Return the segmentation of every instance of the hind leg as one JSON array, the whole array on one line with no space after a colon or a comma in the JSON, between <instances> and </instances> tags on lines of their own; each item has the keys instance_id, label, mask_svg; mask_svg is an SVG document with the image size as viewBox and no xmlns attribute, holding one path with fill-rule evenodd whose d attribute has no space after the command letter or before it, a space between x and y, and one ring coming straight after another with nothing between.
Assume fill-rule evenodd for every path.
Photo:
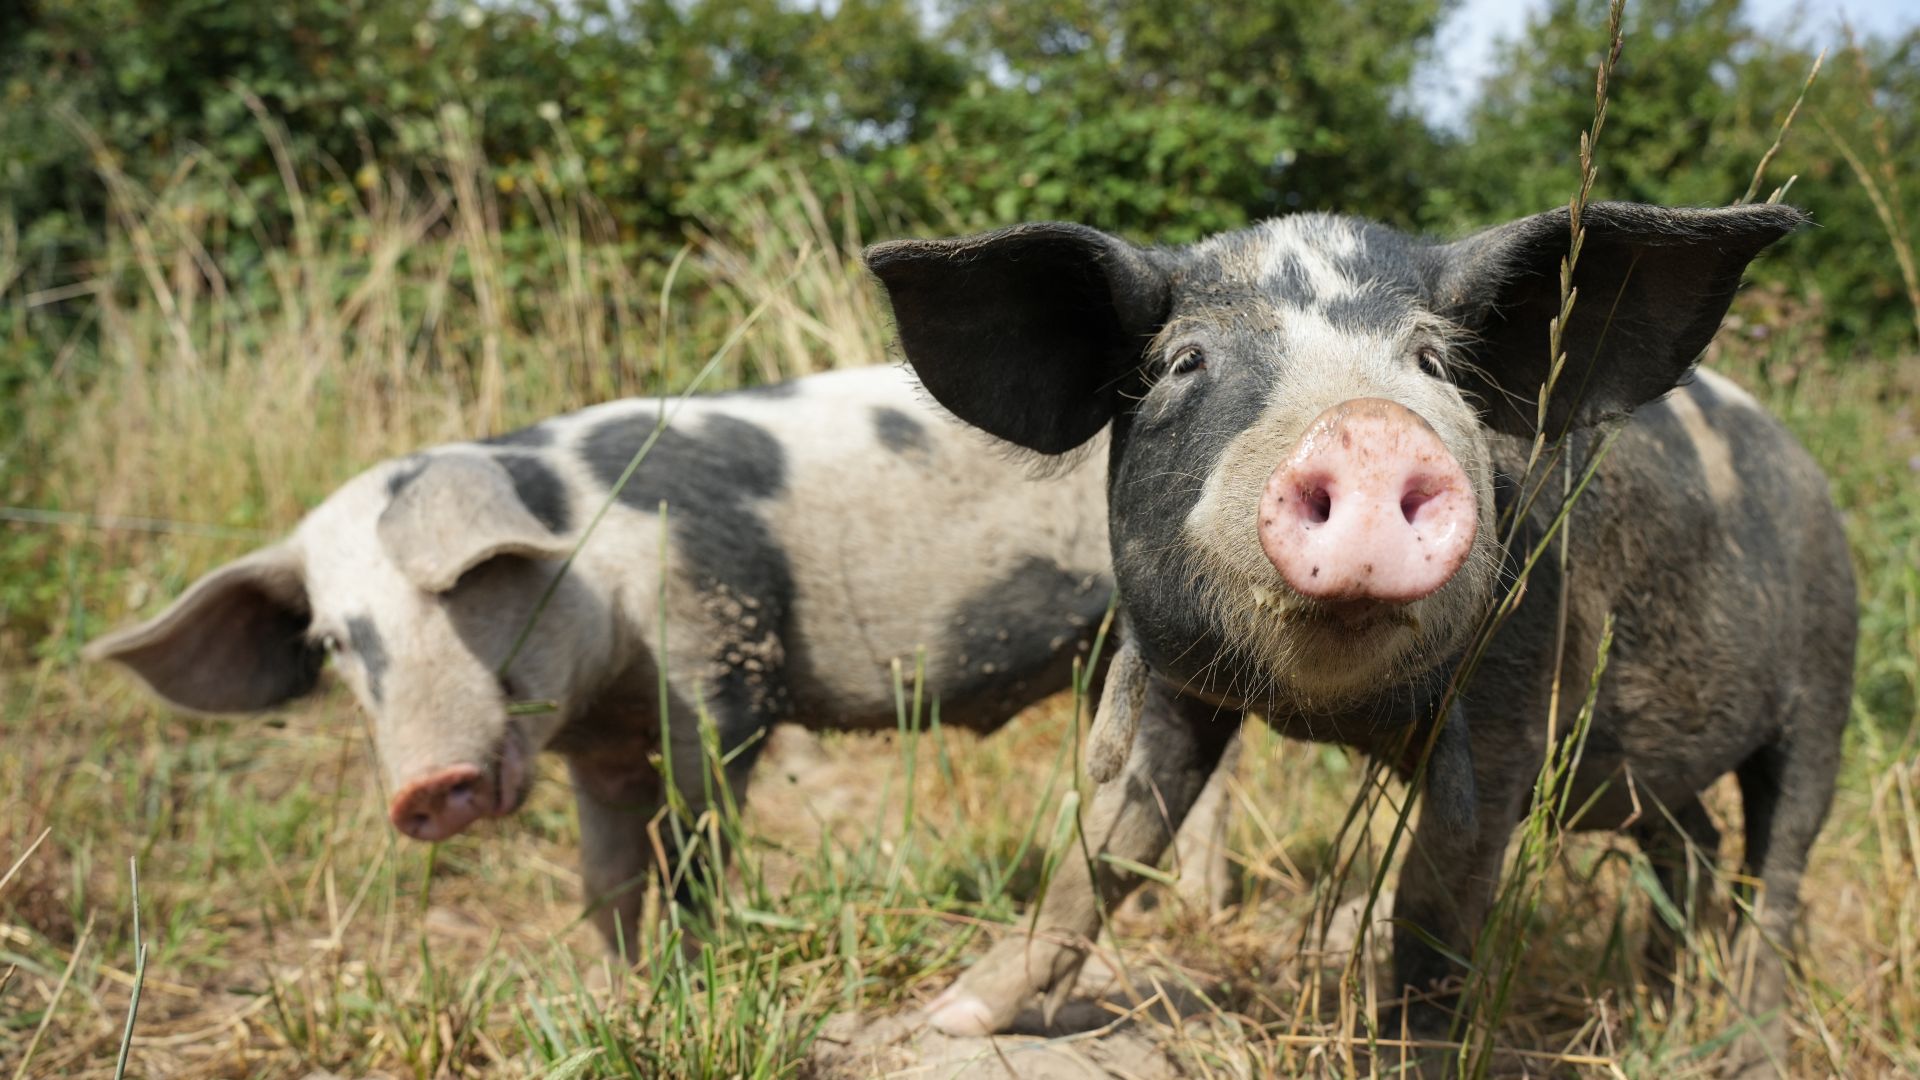
<instances>
[{"instance_id":1,"label":"hind leg","mask_svg":"<svg viewBox=\"0 0 1920 1080\"><path fill-rule=\"evenodd\" d=\"M1676 963L1678 950L1695 924L1708 891L1701 887L1709 882L1717 858L1721 836L1704 806L1696 798L1666 811L1654 807L1632 833L1652 865L1659 886L1681 915L1682 925L1674 927L1661 912L1655 911L1649 921L1645 958L1648 974L1662 994L1670 993L1678 970Z\"/></svg>"},{"instance_id":2,"label":"hind leg","mask_svg":"<svg viewBox=\"0 0 1920 1080\"><path fill-rule=\"evenodd\" d=\"M1231 744L1177 831L1172 847L1172 870L1177 878L1171 890L1185 909L1211 917L1223 912L1233 897L1233 868L1227 845L1231 820L1230 780L1236 770L1241 744L1237 737ZM1148 886L1133 893L1115 914L1119 920L1143 918L1158 908L1166 893L1157 886Z\"/></svg>"},{"instance_id":3,"label":"hind leg","mask_svg":"<svg viewBox=\"0 0 1920 1080\"><path fill-rule=\"evenodd\" d=\"M1746 816L1746 869L1759 886L1751 901L1752 923L1740 932L1738 983L1746 1019L1753 1026L1735 1046L1748 1076L1785 1075L1785 1027L1786 981L1800 907L1800 885L1811 847L1823 823L1830 804L1839 763L1840 737L1837 726L1831 733L1792 730L1748 758L1737 771Z\"/></svg>"}]
</instances>

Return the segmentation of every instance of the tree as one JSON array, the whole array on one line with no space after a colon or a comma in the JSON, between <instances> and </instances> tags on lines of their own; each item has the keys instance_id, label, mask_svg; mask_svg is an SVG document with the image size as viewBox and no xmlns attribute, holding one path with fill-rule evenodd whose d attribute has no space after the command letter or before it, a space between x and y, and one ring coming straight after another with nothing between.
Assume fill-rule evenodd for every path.
<instances>
[{"instance_id":1,"label":"tree","mask_svg":"<svg viewBox=\"0 0 1920 1080\"><path fill-rule=\"evenodd\" d=\"M927 170L986 196L960 208L962 218L999 221L1025 216L1064 216L1177 240L1292 209L1337 208L1408 220L1424 175L1427 128L1401 104L1400 93L1438 24L1443 0L1374 0L1329 6L1296 0L1238 0L1202 6L1163 0L1075 0L1042 6L994 0L950 0L948 34L976 66L967 94L941 108L939 138L905 149L903 171Z\"/></svg>"},{"instance_id":2,"label":"tree","mask_svg":"<svg viewBox=\"0 0 1920 1080\"><path fill-rule=\"evenodd\" d=\"M1741 197L1804 83L1818 49L1761 35L1745 18L1740 0L1642 0L1626 7L1624 48L1611 85L1609 112L1597 155L1600 173L1595 197L1684 205L1722 205ZM1880 163L1886 199L1909 223L1920 220L1914 192L1898 182L1920 165L1920 133L1915 126L1920 33L1899 42L1870 42L1855 50L1840 42L1756 197L1797 176L1788 200L1811 210L1817 225L1756 266L1755 277L1813 297L1827 313L1829 333L1862 346L1891 347L1913 340L1908 301L1891 259L1874 257L1890 237L1841 147ZM1428 198L1424 216L1432 227L1452 230L1564 205L1578 184L1578 139L1593 117L1594 71L1605 42L1606 0L1553 0L1516 40L1506 43L1466 130L1445 155L1456 169ZM1894 230L1910 245L1915 237L1910 223Z\"/></svg>"}]
</instances>

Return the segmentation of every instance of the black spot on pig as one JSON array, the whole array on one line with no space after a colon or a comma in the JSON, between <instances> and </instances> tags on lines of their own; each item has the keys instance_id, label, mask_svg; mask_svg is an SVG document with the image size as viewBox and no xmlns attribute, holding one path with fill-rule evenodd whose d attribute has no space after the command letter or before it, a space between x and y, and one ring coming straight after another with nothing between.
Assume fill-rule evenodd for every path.
<instances>
[{"instance_id":1,"label":"black spot on pig","mask_svg":"<svg viewBox=\"0 0 1920 1080\"><path fill-rule=\"evenodd\" d=\"M931 453L932 445L924 426L918 421L900 410L884 406L876 406L873 410L873 418L878 439L889 450L897 454L913 454L924 456Z\"/></svg>"},{"instance_id":2,"label":"black spot on pig","mask_svg":"<svg viewBox=\"0 0 1920 1080\"><path fill-rule=\"evenodd\" d=\"M386 485L389 498L397 497L426 468L427 460L424 456L417 455L402 460L390 474Z\"/></svg>"},{"instance_id":3,"label":"black spot on pig","mask_svg":"<svg viewBox=\"0 0 1920 1080\"><path fill-rule=\"evenodd\" d=\"M1202 494L1204 483L1235 436L1253 426L1266 408L1278 376L1273 366L1233 335L1223 335L1215 345L1228 355L1162 409L1150 406L1114 419L1109 470L1110 505L1117 508L1110 516L1116 564L1143 595L1128 597L1129 618L1165 621L1151 626L1168 637L1146 634L1143 646L1154 640L1217 641L1218 636L1205 604L1192 603L1191 583L1200 577L1183 525ZM1149 649L1148 660L1184 679L1188 674Z\"/></svg>"},{"instance_id":4,"label":"black spot on pig","mask_svg":"<svg viewBox=\"0 0 1920 1080\"><path fill-rule=\"evenodd\" d=\"M1419 258L1419 250L1409 238L1398 232L1358 218L1340 218L1338 226L1354 235L1357 240L1349 251L1331 254L1330 260L1338 273L1349 281L1406 295L1417 295L1422 291L1425 280Z\"/></svg>"},{"instance_id":5,"label":"black spot on pig","mask_svg":"<svg viewBox=\"0 0 1920 1080\"><path fill-rule=\"evenodd\" d=\"M1303 262L1297 255L1289 253L1274 260L1273 266L1264 284L1276 295L1302 306L1310 306L1318 300L1317 292Z\"/></svg>"},{"instance_id":6,"label":"black spot on pig","mask_svg":"<svg viewBox=\"0 0 1920 1080\"><path fill-rule=\"evenodd\" d=\"M973 593L956 607L944 644L934 657L950 672L941 681L944 720L952 712L954 721L968 726L973 710L982 710L994 722L1041 696L1042 688L1060 685L1071 672L1073 657L1091 642L1112 601L1113 585L1108 575L1071 572L1050 558L1028 557L1002 579Z\"/></svg>"},{"instance_id":7,"label":"black spot on pig","mask_svg":"<svg viewBox=\"0 0 1920 1080\"><path fill-rule=\"evenodd\" d=\"M759 520L745 504L748 499L778 496L785 484L784 452L776 440L760 426L733 416L710 415L698 423L697 433L690 434L685 428L668 427L661 434L618 498L629 506L652 513L663 499L674 509L684 509L701 518L757 527ZM654 430L655 419L651 412L612 418L590 432L579 449L583 460L604 485L613 486Z\"/></svg>"},{"instance_id":8,"label":"black spot on pig","mask_svg":"<svg viewBox=\"0 0 1920 1080\"><path fill-rule=\"evenodd\" d=\"M376 705L383 701L383 680L390 663L382 635L367 616L352 616L346 622L350 648L360 661L365 673L369 691Z\"/></svg>"},{"instance_id":9,"label":"black spot on pig","mask_svg":"<svg viewBox=\"0 0 1920 1080\"><path fill-rule=\"evenodd\" d=\"M545 424L537 424L514 431L492 436L481 441L484 445L533 449L543 448L551 445L554 438L553 430Z\"/></svg>"},{"instance_id":10,"label":"black spot on pig","mask_svg":"<svg viewBox=\"0 0 1920 1080\"><path fill-rule=\"evenodd\" d=\"M533 515L552 532L561 533L568 531L572 518L568 494L561 480L545 461L533 455L510 453L496 455L496 460L508 472L518 497Z\"/></svg>"},{"instance_id":11,"label":"black spot on pig","mask_svg":"<svg viewBox=\"0 0 1920 1080\"><path fill-rule=\"evenodd\" d=\"M663 431L619 495L620 503L653 514L664 501L675 547L710 615L722 629L714 643L709 705L716 711L776 717L788 710L781 673L785 658L782 636L795 589L790 562L754 503L783 493L786 480L785 455L779 443L762 427L733 416L711 414L688 429L671 426ZM649 412L612 418L590 431L580 446L581 457L595 477L610 489L654 430L655 417Z\"/></svg>"}]
</instances>

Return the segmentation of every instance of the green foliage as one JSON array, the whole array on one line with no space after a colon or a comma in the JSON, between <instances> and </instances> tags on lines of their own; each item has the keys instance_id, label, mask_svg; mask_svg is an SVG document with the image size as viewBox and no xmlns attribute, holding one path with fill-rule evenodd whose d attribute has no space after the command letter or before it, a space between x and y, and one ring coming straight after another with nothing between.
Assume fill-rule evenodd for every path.
<instances>
[{"instance_id":1,"label":"green foliage","mask_svg":"<svg viewBox=\"0 0 1920 1080\"><path fill-rule=\"evenodd\" d=\"M294 5L229 4L213 0L32 0L0 14L0 217L0 297L92 284L110 243L115 176L188 214L230 287L244 289L303 228L351 230L369 205L398 189L436 191L451 184L437 156L457 123L497 191L538 195L506 203L500 229L517 275L547 277L540 203L592 194L604 211L600 237L664 262L690 229L795 174L869 233L916 226L963 230L1040 217L1073 219L1173 243L1291 209L1336 209L1447 231L1561 204L1571 189L1578 135L1588 117L1605 0L1554 0L1501 55L1482 102L1461 132L1432 132L1412 109L1410 80L1451 0L1233 0L1200 6L1163 0L945 0L933 9L912 0L634 0L516 0L463 6L424 0L336 0ZM1756 31L1739 0L1650 0L1630 6L1599 196L1707 205L1737 198L1774 138L1817 49ZM1881 351L1910 342L1912 291L1875 246L1920 211L1898 179L1920 162L1920 33L1833 57L1763 188L1799 176L1792 197L1826 227L1797 239L1793 258L1761 272L1820 300L1838 343ZM0 309L10 362L0 374L0 394L46 365L83 319L72 299Z\"/></svg>"},{"instance_id":2,"label":"green foliage","mask_svg":"<svg viewBox=\"0 0 1920 1080\"><path fill-rule=\"evenodd\" d=\"M1394 100L1438 23L1443 0L1377 0L1333 6L1290 0L1239 0L1201 6L1157 0L1076 0L1039 6L992 0L950 0L948 31L965 56L983 57L965 94L936 111L934 138L898 147L886 181L919 180L927 190L920 200L970 226L1039 217L1064 217L1177 242L1292 209L1364 207L1399 220L1419 186L1416 149L1430 141L1424 128Z\"/></svg>"},{"instance_id":3,"label":"green foliage","mask_svg":"<svg viewBox=\"0 0 1920 1080\"><path fill-rule=\"evenodd\" d=\"M304 5L153 4L129 0L37 0L0 42L0 146L6 205L26 229L22 251L36 281L70 279L99 248L109 196L94 174L108 164L145 189L190 184L206 214L223 220L216 245L254 253L291 231L291 209L277 196L288 168L320 212L366 198L386 170L426 170L418 155L440 142L443 106L465 105L497 185L557 192L590 188L609 209L623 238L670 250L686 229L779 169L796 168L823 191L857 175L882 196L871 208L890 220L982 224L1047 213L1175 239L1301 205L1405 204L1418 178L1401 164L1424 130L1393 103L1438 17L1442 0L1366 0L1325 13L1303 0L1245 0L1198 9L1152 0L1037 7L957 0L935 21L909 0L851 0L817 7L770 0L517 1L464 7L419 0L340 0ZM285 128L283 157L261 115Z\"/></svg>"},{"instance_id":4,"label":"green foliage","mask_svg":"<svg viewBox=\"0 0 1920 1080\"><path fill-rule=\"evenodd\" d=\"M1651 0L1626 6L1625 45L1610 87L1611 106L1602 151L1607 198L1714 205L1738 197L1772 134L1773 109L1747 124L1731 123L1736 91L1730 57L1750 40L1738 0ZM1593 29L1606 22L1607 0L1554 0L1519 39L1506 43L1498 74L1489 81L1459 151L1464 176L1492 176L1497 162L1504 166L1505 184L1460 185L1458 194L1471 214L1493 218L1511 213L1513 207L1544 208L1565 202L1577 171L1578 133L1586 129L1593 114L1594 69L1605 38ZM1790 96L1799 84L1793 76L1776 87Z\"/></svg>"},{"instance_id":5,"label":"green foliage","mask_svg":"<svg viewBox=\"0 0 1920 1080\"><path fill-rule=\"evenodd\" d=\"M25 28L0 43L7 111L0 121L6 188L15 218L30 224L27 251L43 259L85 249L96 237L107 197L93 175L103 156L139 184L157 188L197 157L213 164L183 178L203 187L209 214L232 207L233 242L246 246L256 226L285 230L289 208L278 202L284 164L323 208L358 199L380 179L364 168L418 168L421 153L440 146L442 107L461 104L477 118L482 150L502 187L592 184L628 231L672 240L703 205L700 189L740 172L746 160L791 160L855 146L869 130L911 125L918 97L956 84L953 61L899 26L913 26L912 9L900 0L854 0L831 16L762 0L557 3L546 0L455 7L426 0L332 0L315 4L139 3L132 0L45 0L19 16ZM249 107L250 97L287 132L286 160L276 160L268 131ZM561 176L549 151L559 144L584 163L579 175Z\"/></svg>"}]
</instances>

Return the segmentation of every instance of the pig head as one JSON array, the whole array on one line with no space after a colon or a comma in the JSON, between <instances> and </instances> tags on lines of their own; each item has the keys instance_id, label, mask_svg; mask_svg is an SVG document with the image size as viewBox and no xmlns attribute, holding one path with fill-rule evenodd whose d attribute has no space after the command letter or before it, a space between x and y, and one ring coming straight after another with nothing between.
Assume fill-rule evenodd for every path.
<instances>
[{"instance_id":1,"label":"pig head","mask_svg":"<svg viewBox=\"0 0 1920 1080\"><path fill-rule=\"evenodd\" d=\"M510 814L524 801L532 781L532 758L563 720L566 705L592 684L611 636L608 605L574 580L562 579L543 614L542 631L519 643L520 633L572 545L527 508L506 468L480 454L447 454L385 464L349 482L307 517L289 539L244 556L208 574L155 618L94 641L86 655L123 664L173 707L200 713L254 712L275 708L312 691L328 656L372 719L394 826L408 836L428 841L449 838L481 818ZM516 699L555 703L551 711L509 715Z\"/></svg>"},{"instance_id":2,"label":"pig head","mask_svg":"<svg viewBox=\"0 0 1920 1080\"><path fill-rule=\"evenodd\" d=\"M1433 669L1457 651L1485 611L1501 560L1488 443L1501 435L1532 436L1539 421L1551 437L1626 412L1673 389L1711 338L1750 258L1804 218L1796 209L1772 206L1686 211L1606 203L1588 208L1576 307L1560 341L1568 361L1542 417L1537 400L1550 366L1548 322L1558 311L1558 266L1570 242L1566 211L1538 215L1450 244L1427 244L1359 220L1301 214L1178 249L1144 249L1087 227L1044 222L959 241L903 241L874 247L868 261L892 300L903 350L935 400L993 435L1043 455L1071 450L1111 421L1110 526L1117 580L1136 634L1157 671L1191 693L1253 707L1329 708Z\"/></svg>"}]
</instances>

